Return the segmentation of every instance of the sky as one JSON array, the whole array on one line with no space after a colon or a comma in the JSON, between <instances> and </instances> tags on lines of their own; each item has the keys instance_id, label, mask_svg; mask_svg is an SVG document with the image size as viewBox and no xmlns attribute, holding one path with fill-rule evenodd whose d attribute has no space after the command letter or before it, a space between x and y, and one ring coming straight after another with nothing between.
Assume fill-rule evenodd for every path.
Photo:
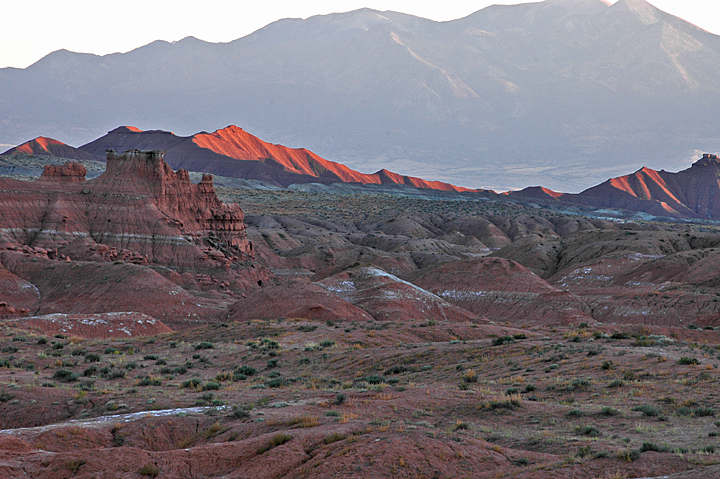
<instances>
[{"instance_id":1,"label":"sky","mask_svg":"<svg viewBox=\"0 0 720 479\"><path fill-rule=\"evenodd\" d=\"M0 68L7 67L25 68L51 52L61 49L102 55L117 52L126 52L157 40L176 41L189 36L212 42L228 42L246 35L276 20L283 18L306 18L313 15L349 11L365 7L381 10L393 10L439 21L445 21L460 18L492 4L529 3L525 1L482 0L468 1L447 0L428 2L413 0L205 0L201 2L195 0L125 0L121 2L110 2L95 0L10 0L0 5L0 14L4 20L0 37ZM649 0L657 8L682 18L715 34L720 34L720 0Z\"/></svg>"}]
</instances>

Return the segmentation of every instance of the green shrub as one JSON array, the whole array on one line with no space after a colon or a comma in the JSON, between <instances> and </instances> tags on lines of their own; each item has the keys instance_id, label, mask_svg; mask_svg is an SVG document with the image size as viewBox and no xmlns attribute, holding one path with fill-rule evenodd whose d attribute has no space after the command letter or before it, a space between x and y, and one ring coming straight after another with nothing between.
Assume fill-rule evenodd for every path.
<instances>
[{"instance_id":1,"label":"green shrub","mask_svg":"<svg viewBox=\"0 0 720 479\"><path fill-rule=\"evenodd\" d=\"M229 416L234 419L245 419L249 417L250 415L248 411L242 408L238 407L234 407L232 411Z\"/></svg>"},{"instance_id":2,"label":"green shrub","mask_svg":"<svg viewBox=\"0 0 720 479\"><path fill-rule=\"evenodd\" d=\"M161 380L157 378L153 378L148 376L145 377L140 379L140 380L137 385L140 386L161 386L162 384Z\"/></svg>"},{"instance_id":3,"label":"green shrub","mask_svg":"<svg viewBox=\"0 0 720 479\"><path fill-rule=\"evenodd\" d=\"M56 370L52 377L57 380L64 382L72 382L77 381L78 375L75 373L66 369L60 369Z\"/></svg>"},{"instance_id":4,"label":"green shrub","mask_svg":"<svg viewBox=\"0 0 720 479\"><path fill-rule=\"evenodd\" d=\"M572 380L570 384L566 388L568 391L583 390L587 389L590 385L589 380L584 378L577 378Z\"/></svg>"},{"instance_id":5,"label":"green shrub","mask_svg":"<svg viewBox=\"0 0 720 479\"><path fill-rule=\"evenodd\" d=\"M85 362L99 362L101 359L100 355L93 353L89 353L85 355Z\"/></svg>"},{"instance_id":6,"label":"green shrub","mask_svg":"<svg viewBox=\"0 0 720 479\"><path fill-rule=\"evenodd\" d=\"M664 445L658 445L654 443L650 442L643 442L639 452L645 452L649 451L658 452L671 452L671 447Z\"/></svg>"},{"instance_id":7,"label":"green shrub","mask_svg":"<svg viewBox=\"0 0 720 479\"><path fill-rule=\"evenodd\" d=\"M715 413L714 409L705 407L700 407L702 408L697 408L693 411L693 415L697 417L714 417Z\"/></svg>"},{"instance_id":8,"label":"green shrub","mask_svg":"<svg viewBox=\"0 0 720 479\"><path fill-rule=\"evenodd\" d=\"M692 409L688 407L679 407L677 411L677 415L682 417L689 416L693 413Z\"/></svg>"},{"instance_id":9,"label":"green shrub","mask_svg":"<svg viewBox=\"0 0 720 479\"><path fill-rule=\"evenodd\" d=\"M620 451L617 455L618 458L627 462L633 462L641 457L642 453L640 449L626 449L628 450Z\"/></svg>"},{"instance_id":10,"label":"green shrub","mask_svg":"<svg viewBox=\"0 0 720 479\"><path fill-rule=\"evenodd\" d=\"M213 343L207 341L203 341L195 345L194 348L195 350L199 350L214 349L215 347Z\"/></svg>"},{"instance_id":11,"label":"green shrub","mask_svg":"<svg viewBox=\"0 0 720 479\"><path fill-rule=\"evenodd\" d=\"M620 413L621 412L614 408L608 406L604 406L598 413L599 416L609 417L610 416L616 416L620 414Z\"/></svg>"},{"instance_id":12,"label":"green shrub","mask_svg":"<svg viewBox=\"0 0 720 479\"><path fill-rule=\"evenodd\" d=\"M256 370L254 368L244 365L237 369L236 368L236 372L243 374L247 376L252 376L256 374Z\"/></svg>"},{"instance_id":13,"label":"green shrub","mask_svg":"<svg viewBox=\"0 0 720 479\"><path fill-rule=\"evenodd\" d=\"M203 384L202 389L203 391L214 390L219 390L220 388L220 384L216 382L212 381L210 381Z\"/></svg>"},{"instance_id":14,"label":"green shrub","mask_svg":"<svg viewBox=\"0 0 720 479\"><path fill-rule=\"evenodd\" d=\"M513 343L515 340L510 336L504 336L493 339L492 343L492 346L498 346L506 344Z\"/></svg>"},{"instance_id":15,"label":"green shrub","mask_svg":"<svg viewBox=\"0 0 720 479\"><path fill-rule=\"evenodd\" d=\"M679 366L680 365L696 365L700 364L698 360L696 358L692 357L681 357L678 361Z\"/></svg>"},{"instance_id":16,"label":"green shrub","mask_svg":"<svg viewBox=\"0 0 720 479\"><path fill-rule=\"evenodd\" d=\"M631 410L635 411L642 412L644 416L653 417L659 416L660 415L660 411L658 409L653 406L649 405L642 405L640 406L635 407Z\"/></svg>"},{"instance_id":17,"label":"green shrub","mask_svg":"<svg viewBox=\"0 0 720 479\"><path fill-rule=\"evenodd\" d=\"M152 464L145 464L145 465L141 467L138 471L139 476L140 475L149 477L154 478L158 476L160 472L158 468Z\"/></svg>"},{"instance_id":18,"label":"green shrub","mask_svg":"<svg viewBox=\"0 0 720 479\"><path fill-rule=\"evenodd\" d=\"M196 388L200 386L201 382L198 378L193 378L183 382L181 386L184 388Z\"/></svg>"},{"instance_id":19,"label":"green shrub","mask_svg":"<svg viewBox=\"0 0 720 479\"><path fill-rule=\"evenodd\" d=\"M387 376L388 375L395 375L403 373L407 371L407 367L399 365L394 365L387 369L383 372L383 375Z\"/></svg>"},{"instance_id":20,"label":"green shrub","mask_svg":"<svg viewBox=\"0 0 720 479\"><path fill-rule=\"evenodd\" d=\"M581 435L583 435L593 437L599 437L601 436L601 432L594 426L578 426L576 429L576 434Z\"/></svg>"},{"instance_id":21,"label":"green shrub","mask_svg":"<svg viewBox=\"0 0 720 479\"><path fill-rule=\"evenodd\" d=\"M271 379L265 383L266 386L270 388L277 388L281 387L285 384L285 380L282 378L273 378L275 379Z\"/></svg>"}]
</instances>

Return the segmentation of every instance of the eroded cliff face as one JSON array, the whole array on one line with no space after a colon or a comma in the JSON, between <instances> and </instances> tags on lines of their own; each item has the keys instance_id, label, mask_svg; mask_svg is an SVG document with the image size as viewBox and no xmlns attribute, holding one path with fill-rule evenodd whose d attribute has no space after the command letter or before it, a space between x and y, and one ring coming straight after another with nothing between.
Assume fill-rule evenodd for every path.
<instances>
[{"instance_id":1,"label":"eroded cliff face","mask_svg":"<svg viewBox=\"0 0 720 479\"><path fill-rule=\"evenodd\" d=\"M25 182L0 178L0 229L19 244L43 249L73 257L92 253L106 260L126 260L136 263L154 263L168 266L191 267L207 267L228 266L234 261L252 257L252 245L246 236L243 212L238 205L225 205L216 197L211 175L204 175L200 184L193 184L186 170L173 171L164 161L162 151L131 150L123 153L107 151L107 169L102 175L92 181L85 181L85 167L78 163L47 167L38 182ZM91 248L95 244L103 246Z\"/></svg>"}]
</instances>

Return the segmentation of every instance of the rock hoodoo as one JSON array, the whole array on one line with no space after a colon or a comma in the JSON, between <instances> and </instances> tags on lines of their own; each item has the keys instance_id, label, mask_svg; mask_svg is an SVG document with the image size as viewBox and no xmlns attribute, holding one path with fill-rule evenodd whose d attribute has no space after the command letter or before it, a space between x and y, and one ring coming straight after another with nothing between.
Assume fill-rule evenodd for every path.
<instances>
[{"instance_id":1,"label":"rock hoodoo","mask_svg":"<svg viewBox=\"0 0 720 479\"><path fill-rule=\"evenodd\" d=\"M132 150L119 154L111 150L106 155L107 171L96 180L98 187L120 193L130 194L139 190L143 191L151 197L156 206L168 219L168 223L177 226L185 233L197 233L208 232L213 240L244 255L252 255L252 245L247 241L243 213L238 204L224 205L217 197L214 189L212 175L204 174L200 183L196 184L191 182L188 171L181 169L175 172L164 162L164 151L150 151Z\"/></svg>"}]
</instances>

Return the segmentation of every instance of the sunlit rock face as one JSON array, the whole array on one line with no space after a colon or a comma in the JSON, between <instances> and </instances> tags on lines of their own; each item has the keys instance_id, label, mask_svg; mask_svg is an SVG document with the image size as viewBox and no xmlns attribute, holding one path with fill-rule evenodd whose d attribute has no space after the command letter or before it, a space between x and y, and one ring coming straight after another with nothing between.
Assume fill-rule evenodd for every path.
<instances>
[{"instance_id":1,"label":"sunlit rock face","mask_svg":"<svg viewBox=\"0 0 720 479\"><path fill-rule=\"evenodd\" d=\"M0 178L0 229L19 244L42 248L53 254L59 249L86 244L83 249L107 260L126 260L141 264L154 263L166 265L215 267L252 256L252 244L247 240L243 213L238 204L225 205L216 197L211 175L205 175L199 184L192 183L186 170L173 171L164 161L162 151L129 150L123 153L107 152L107 170L95 180L85 181L85 167L78 163L47 167L37 182L26 182ZM84 255L82 251L72 251L76 255Z\"/></svg>"}]
</instances>

